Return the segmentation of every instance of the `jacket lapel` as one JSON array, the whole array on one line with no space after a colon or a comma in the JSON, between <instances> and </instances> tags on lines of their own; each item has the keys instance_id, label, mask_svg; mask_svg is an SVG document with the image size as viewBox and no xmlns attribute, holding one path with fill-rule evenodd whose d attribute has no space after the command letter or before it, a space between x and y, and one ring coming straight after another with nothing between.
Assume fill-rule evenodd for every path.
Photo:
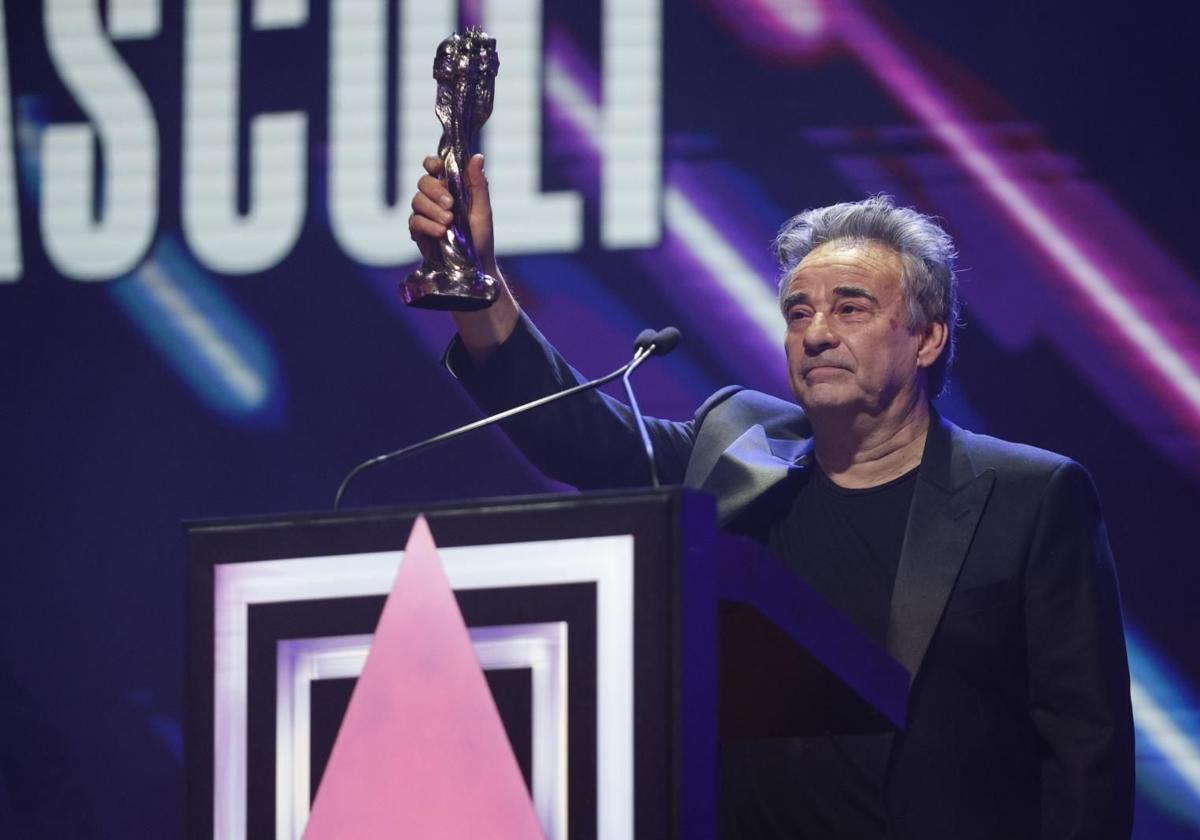
<instances>
[{"instance_id":1,"label":"jacket lapel","mask_svg":"<svg viewBox=\"0 0 1200 840\"><path fill-rule=\"evenodd\" d=\"M751 503L763 497L797 470L807 469L812 439L793 440L768 437L762 425L753 425L732 442L721 454L698 487L716 497L719 524L724 525L743 513Z\"/></svg>"},{"instance_id":2,"label":"jacket lapel","mask_svg":"<svg viewBox=\"0 0 1200 840\"><path fill-rule=\"evenodd\" d=\"M946 606L996 478L991 469L976 473L961 439L963 432L933 412L911 507L892 596L888 634L888 652L915 677ZM736 399L728 399L713 411L723 417L719 422L705 422L688 468L685 485L711 493L718 501L718 522L724 527L789 479L801 477L811 466L812 442L795 407L761 395L752 395L770 402L762 406L748 399L745 407ZM779 421L766 424L745 422L750 417L777 416Z\"/></svg>"},{"instance_id":3,"label":"jacket lapel","mask_svg":"<svg viewBox=\"0 0 1200 840\"><path fill-rule=\"evenodd\" d=\"M697 434L684 480L685 486L710 493L718 500L718 520L723 527L772 490L780 488L785 479L806 468L812 445L810 431L803 413L796 405L765 394L731 387L718 392L696 412Z\"/></svg>"},{"instance_id":4,"label":"jacket lapel","mask_svg":"<svg viewBox=\"0 0 1200 840\"><path fill-rule=\"evenodd\" d=\"M932 418L910 512L893 591L888 630L888 651L915 678L954 586L994 483L995 475L991 469L976 474L964 449L956 439L962 432L935 413Z\"/></svg>"}]
</instances>

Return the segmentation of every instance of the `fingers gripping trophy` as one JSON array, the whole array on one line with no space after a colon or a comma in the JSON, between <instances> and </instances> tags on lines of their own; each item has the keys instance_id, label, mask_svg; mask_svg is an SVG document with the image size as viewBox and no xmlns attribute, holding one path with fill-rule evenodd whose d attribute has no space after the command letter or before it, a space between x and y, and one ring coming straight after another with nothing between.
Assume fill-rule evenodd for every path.
<instances>
[{"instance_id":1,"label":"fingers gripping trophy","mask_svg":"<svg viewBox=\"0 0 1200 840\"><path fill-rule=\"evenodd\" d=\"M453 218L434 248L426 249L421 266L407 277L400 287L401 298L410 306L430 309L470 311L487 308L497 299L500 285L480 264L469 222L471 195L466 182L466 166L477 148L479 132L491 113L494 99L494 83L499 64L495 40L480 29L472 27L464 35L454 34L442 41L436 52L433 73L437 88L435 111L444 128L437 151L446 185L453 199Z\"/></svg>"}]
</instances>

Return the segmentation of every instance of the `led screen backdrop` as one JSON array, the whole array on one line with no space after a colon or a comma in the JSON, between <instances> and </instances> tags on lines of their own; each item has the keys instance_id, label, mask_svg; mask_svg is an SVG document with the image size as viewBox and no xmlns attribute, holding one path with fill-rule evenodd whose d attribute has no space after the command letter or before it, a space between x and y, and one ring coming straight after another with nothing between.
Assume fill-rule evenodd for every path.
<instances>
[{"instance_id":1,"label":"led screen backdrop","mask_svg":"<svg viewBox=\"0 0 1200 840\"><path fill-rule=\"evenodd\" d=\"M768 242L783 219L803 208L883 191L944 219L960 245L966 325L943 412L967 427L1067 453L1089 466L1104 501L1126 605L1139 742L1138 837L1200 837L1200 661L1193 605L1200 583L1194 527L1200 494L1200 240L1196 235L1196 11L1138 16L1123 4L1017 4L748 0L463 0L7 0L0 8L0 418L4 524L0 538L0 835L59 831L62 836L171 837L182 833L183 519L327 508L342 474L357 462L478 416L437 362L451 329L444 314L403 310L394 289L416 258L404 224L420 161L438 142L430 66L437 41L462 24L480 23L499 40L496 107L484 135L502 265L527 310L577 366L597 376L622 362L641 328L676 324L686 337L679 352L637 374L645 409L683 419L715 388L733 382L787 396ZM489 432L364 476L348 495L350 505L397 504L554 490L500 435Z\"/></svg>"}]
</instances>

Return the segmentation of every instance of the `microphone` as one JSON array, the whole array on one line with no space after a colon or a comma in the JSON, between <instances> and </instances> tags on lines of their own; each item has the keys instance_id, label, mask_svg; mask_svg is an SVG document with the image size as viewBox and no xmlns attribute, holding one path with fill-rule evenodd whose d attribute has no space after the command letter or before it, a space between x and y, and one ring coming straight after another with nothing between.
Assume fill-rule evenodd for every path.
<instances>
[{"instance_id":1,"label":"microphone","mask_svg":"<svg viewBox=\"0 0 1200 840\"><path fill-rule=\"evenodd\" d=\"M640 364L653 355L665 355L673 350L681 339L681 333L677 328L670 326L656 332L648 329L643 331L635 342L635 358L628 366L622 378L623 384L648 461L652 488L658 488L660 484L657 473L653 445L644 418L633 392L630 377L633 372ZM643 349L647 351L641 359L637 358L636 353Z\"/></svg>"},{"instance_id":2,"label":"microphone","mask_svg":"<svg viewBox=\"0 0 1200 840\"><path fill-rule=\"evenodd\" d=\"M654 355L664 356L671 352L678 345L681 340L681 333L675 326L668 326L655 334L652 340Z\"/></svg>"},{"instance_id":3,"label":"microphone","mask_svg":"<svg viewBox=\"0 0 1200 840\"><path fill-rule=\"evenodd\" d=\"M632 401L632 393L627 377L650 356L666 354L679 342L679 331L669 327L662 331L645 330L636 338L632 360L604 376L540 398L481 419L400 449L371 458L357 465L343 479L336 492L332 510L337 511L349 485L356 476L365 470L393 460L398 460L483 427L570 396L599 387L623 375L627 393ZM644 444L652 459L653 453L641 414L634 402L634 413ZM659 486L651 459L651 468L654 487Z\"/></svg>"},{"instance_id":4,"label":"microphone","mask_svg":"<svg viewBox=\"0 0 1200 840\"><path fill-rule=\"evenodd\" d=\"M640 333L635 340L634 345L635 353L652 345L657 334L655 330L647 328Z\"/></svg>"}]
</instances>

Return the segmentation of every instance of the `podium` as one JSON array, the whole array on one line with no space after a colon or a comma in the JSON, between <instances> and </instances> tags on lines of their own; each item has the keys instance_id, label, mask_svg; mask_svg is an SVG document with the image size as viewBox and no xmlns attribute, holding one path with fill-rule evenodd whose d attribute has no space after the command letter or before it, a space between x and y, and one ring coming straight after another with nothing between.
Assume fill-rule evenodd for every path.
<instances>
[{"instance_id":1,"label":"podium","mask_svg":"<svg viewBox=\"0 0 1200 840\"><path fill-rule=\"evenodd\" d=\"M718 739L784 737L822 732L886 731L903 726L909 674L757 544L718 532L712 498L679 488L480 500L462 503L194 523L187 524L187 817L189 838L298 838L415 518L424 513L548 839L716 838Z\"/></svg>"}]
</instances>

